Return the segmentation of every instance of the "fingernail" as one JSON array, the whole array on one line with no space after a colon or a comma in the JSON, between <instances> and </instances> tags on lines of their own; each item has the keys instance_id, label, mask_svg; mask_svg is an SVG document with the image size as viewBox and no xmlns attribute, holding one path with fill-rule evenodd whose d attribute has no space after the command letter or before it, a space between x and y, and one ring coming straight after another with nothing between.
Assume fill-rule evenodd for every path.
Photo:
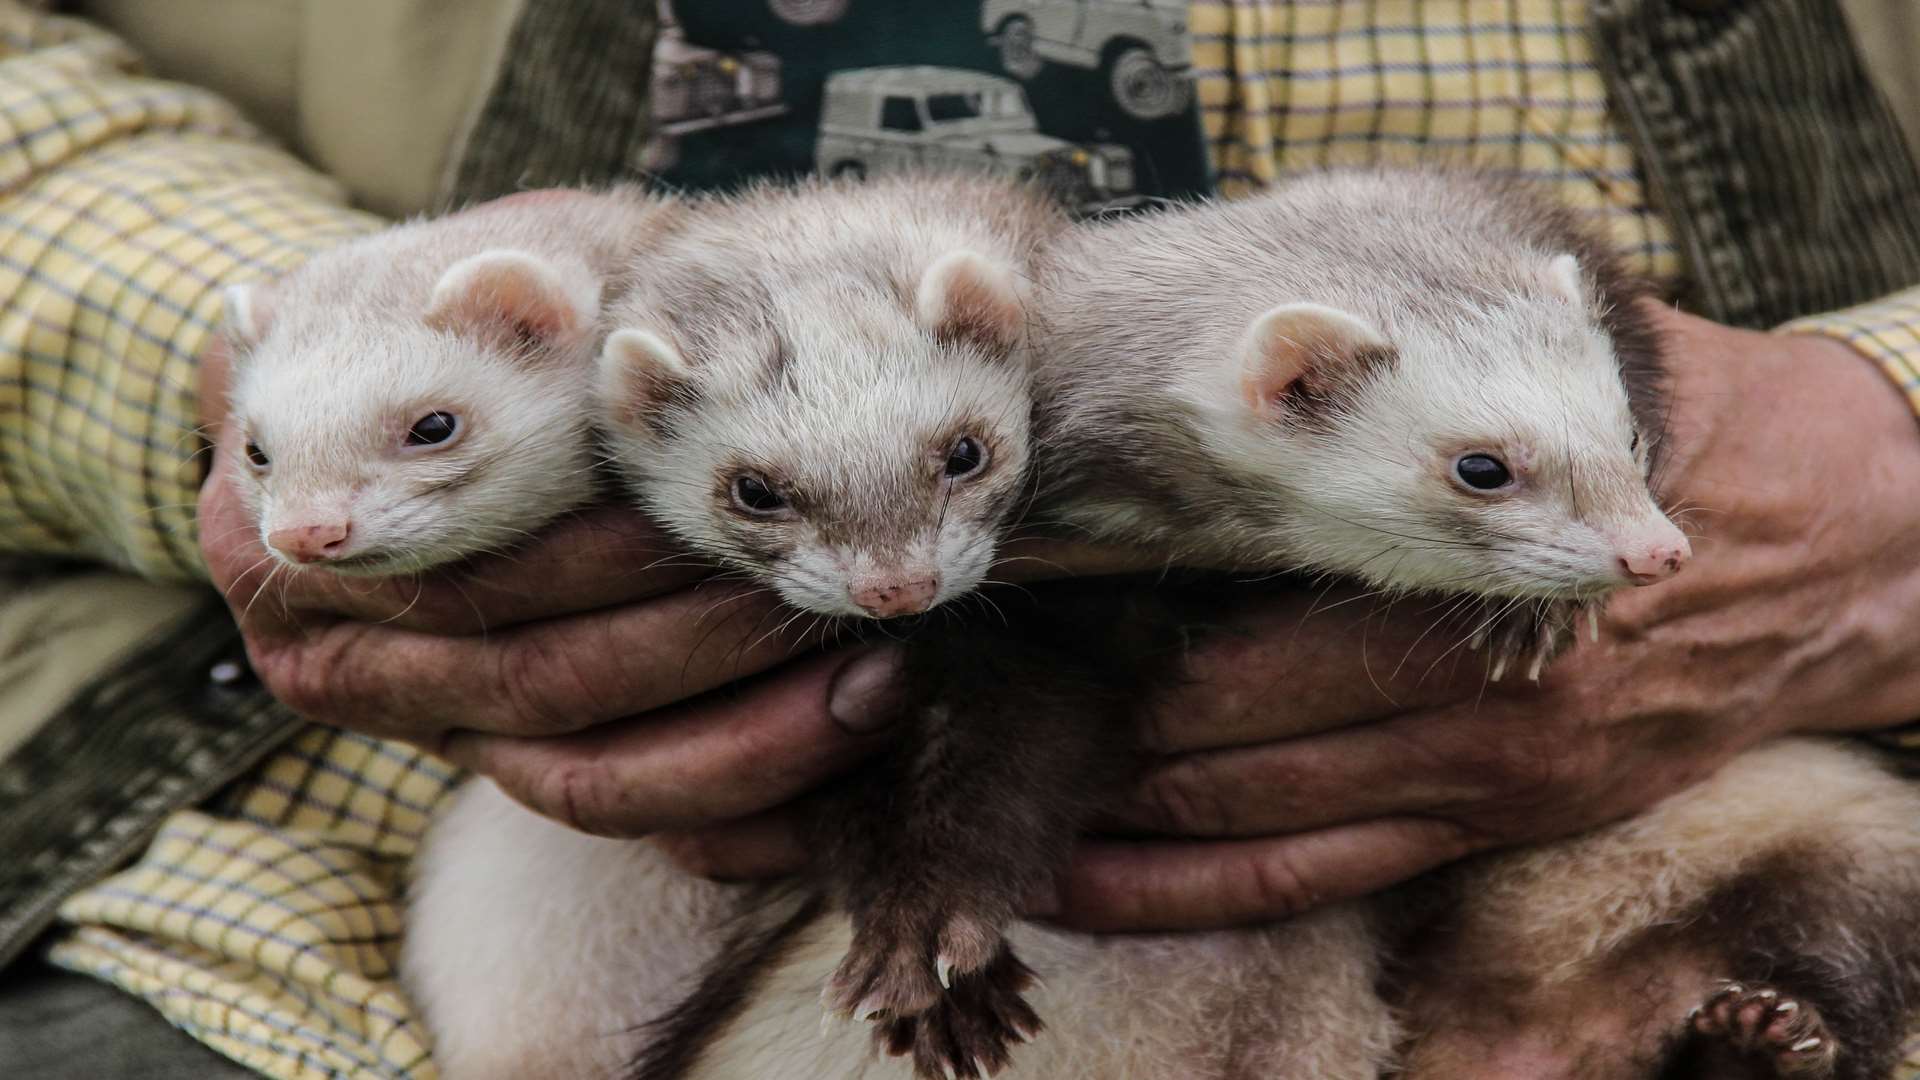
<instances>
[{"instance_id":1,"label":"fingernail","mask_svg":"<svg viewBox=\"0 0 1920 1080\"><path fill-rule=\"evenodd\" d=\"M830 715L841 727L854 734L865 735L879 731L893 722L901 696L899 682L902 656L897 648L889 646L867 651L841 668L831 683L828 706Z\"/></svg>"}]
</instances>

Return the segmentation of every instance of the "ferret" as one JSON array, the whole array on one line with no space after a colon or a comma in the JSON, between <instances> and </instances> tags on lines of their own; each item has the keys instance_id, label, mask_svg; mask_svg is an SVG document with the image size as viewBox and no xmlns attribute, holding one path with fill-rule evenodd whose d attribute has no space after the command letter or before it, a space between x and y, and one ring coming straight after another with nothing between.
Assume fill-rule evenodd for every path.
<instances>
[{"instance_id":1,"label":"ferret","mask_svg":"<svg viewBox=\"0 0 1920 1080\"><path fill-rule=\"evenodd\" d=\"M439 218L405 223L325 252L273 281L230 287L223 324L235 355L230 420L243 431L239 488L277 570L319 567L344 575L383 576L411 573L520 542L551 519L588 501L594 490L593 389L602 297L648 236L667 228L674 215L671 202L632 191L544 191L512 196Z\"/></svg>"},{"instance_id":2,"label":"ferret","mask_svg":"<svg viewBox=\"0 0 1920 1080\"><path fill-rule=\"evenodd\" d=\"M1032 265L1043 242L1066 225L1065 215L1029 185L963 176L910 176L856 183L763 184L737 195L692 201L671 235L649 243L620 300L603 313L597 415L609 456L640 506L695 553L773 590L803 613L866 621L919 614L967 595L988 575L1001 542L1032 496L1030 427L1033 405L1026 325ZM653 936L646 921L657 914L667 925L722 917L744 906L727 889L671 872L648 845L583 836L530 814L483 780L469 786L427 839L411 893L403 971L436 1039L436 1061L448 1077L613 1076L644 1044L637 1022L667 1011L714 957L702 932Z\"/></svg>"},{"instance_id":3,"label":"ferret","mask_svg":"<svg viewBox=\"0 0 1920 1080\"><path fill-rule=\"evenodd\" d=\"M1087 938L1016 920L1061 864L1072 838L1135 767L1129 711L1168 670L1195 612L1181 603L1081 583L1001 624L935 619L908 640L906 735L894 751L820 796L813 826L825 879L784 893L691 880L645 845L585 837L511 809L490 785L474 785L436 829L423 860L405 962L450 1076L828 1076L1376 1077L1403 1055L1414 1076L1472 1068L1462 1048L1506 1030L1430 988L1456 970L1481 1000L1542 1009L1612 988L1610 963L1694 917L1725 937L1668 996L1702 996L1696 1017L1650 1009L1632 1038L1530 1075L1653 1076L1663 1063L1730 1059L1732 1069L1884 1057L1887 1004L1909 992L1904 959L1857 958L1894 989L1855 1012L1881 1023L1810 1029L1839 1005L1815 999L1825 984L1715 990L1711 977L1773 978L1810 952L1784 932L1792 902L1771 908L1772 937L1754 945L1739 912L1767 906L1745 883L1816 845L1838 858L1889 852L1888 872L1851 878L1871 900L1857 932L1888 941L1889 913L1913 911L1897 833L1835 828L1849 808L1878 823L1864 791L1904 809L1904 793L1870 763L1822 744L1779 743L1635 823L1460 870L1455 928L1414 953L1412 988L1384 996L1390 904L1344 903L1282 925L1220 934ZM1484 602L1478 623L1500 658L1540 670L1586 605L1679 571L1690 548L1649 492L1647 473L1659 430L1659 356L1631 279L1563 214L1503 186L1464 175L1393 172L1309 177L1240 204L1186 208L1049 235L1025 296L967 258L968 328L1026 309L1025 354L1036 364L1038 488L1030 518L1220 569L1306 569ZM860 273L843 246L799 275L765 268L766 291L742 308L673 315L674 305L736 284L707 255L728 250L749 268L824 247L879 215L797 230L798 248L689 248L689 282L608 336L606 386L642 502L690 539L818 614L880 618L926 611L982 581L925 530L874 523L894 506L919 511L898 460L919 456L922 484L956 454L976 425L871 427L904 414L847 408L871 382L862 327L816 277ZM1779 772L1785 759L1808 763L1800 788L1823 811L1778 816L1745 781ZM882 290L926 332L929 271ZM823 468L871 542L808 497ZM1679 845L1720 818L1777 823ZM819 1028L822 987L829 1009L870 1023ZM791 350L778 328L841 349Z\"/></svg>"}]
</instances>

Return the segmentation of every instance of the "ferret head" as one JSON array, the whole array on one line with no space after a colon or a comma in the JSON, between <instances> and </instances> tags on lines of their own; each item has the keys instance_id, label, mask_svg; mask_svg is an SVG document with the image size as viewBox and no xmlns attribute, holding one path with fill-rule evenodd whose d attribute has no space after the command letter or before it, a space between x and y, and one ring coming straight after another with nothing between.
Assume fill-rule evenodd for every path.
<instances>
[{"instance_id":1,"label":"ferret head","mask_svg":"<svg viewBox=\"0 0 1920 1080\"><path fill-rule=\"evenodd\" d=\"M1617 354L1575 256L1541 257L1515 287L1470 300L1395 309L1391 301L1377 306L1380 322L1355 311L1309 303L1286 303L1263 312L1243 329L1231 375L1234 417L1224 437L1284 487L1291 544L1325 569L1361 576L1379 585L1517 597L1585 597L1668 578L1691 556L1687 539L1663 512L1649 488L1648 463L1653 435L1637 428Z\"/></svg>"},{"instance_id":2,"label":"ferret head","mask_svg":"<svg viewBox=\"0 0 1920 1080\"><path fill-rule=\"evenodd\" d=\"M1027 493L1030 393L1022 349L1025 327L1021 289L1013 270L973 251L957 250L933 260L900 292L856 275L781 282L762 291L746 280L717 278L699 302L640 301L621 313L601 355L601 391L610 440L644 507L692 547L773 586L791 605L820 614L880 618L919 613L971 590L985 577L1005 529Z\"/></svg>"},{"instance_id":3,"label":"ferret head","mask_svg":"<svg viewBox=\"0 0 1920 1080\"><path fill-rule=\"evenodd\" d=\"M584 265L569 268L517 250L491 250L459 261L442 273L425 304L410 309L400 301L329 303L323 295L309 295L301 275L262 286L238 286L228 294L227 332L235 343L236 369L230 422L242 431L242 460L234 464L268 552L285 564L373 576L411 572L508 545L588 497L590 356L599 285Z\"/></svg>"}]
</instances>

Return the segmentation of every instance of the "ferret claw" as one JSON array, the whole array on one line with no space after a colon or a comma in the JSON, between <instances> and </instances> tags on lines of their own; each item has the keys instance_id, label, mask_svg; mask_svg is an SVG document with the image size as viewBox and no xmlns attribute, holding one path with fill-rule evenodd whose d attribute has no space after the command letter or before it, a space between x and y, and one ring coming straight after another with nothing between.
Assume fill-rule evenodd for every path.
<instances>
[{"instance_id":1,"label":"ferret claw","mask_svg":"<svg viewBox=\"0 0 1920 1080\"><path fill-rule=\"evenodd\" d=\"M1490 675L1490 681L1495 682L1499 682L1504 674L1507 666L1508 661L1506 657L1502 656L1496 661Z\"/></svg>"},{"instance_id":2,"label":"ferret claw","mask_svg":"<svg viewBox=\"0 0 1920 1080\"><path fill-rule=\"evenodd\" d=\"M1543 653L1536 653L1528 668L1527 676L1528 680L1535 683L1539 682L1546 658Z\"/></svg>"},{"instance_id":3,"label":"ferret claw","mask_svg":"<svg viewBox=\"0 0 1920 1080\"><path fill-rule=\"evenodd\" d=\"M954 965L951 959L944 956L936 957L935 967L937 980L944 989L952 989L952 973Z\"/></svg>"},{"instance_id":4,"label":"ferret claw","mask_svg":"<svg viewBox=\"0 0 1920 1080\"><path fill-rule=\"evenodd\" d=\"M1799 1002L1790 1000L1775 1006L1775 1012L1782 1015L1791 1013L1798 1010Z\"/></svg>"},{"instance_id":5,"label":"ferret claw","mask_svg":"<svg viewBox=\"0 0 1920 1080\"><path fill-rule=\"evenodd\" d=\"M883 1013L884 1008L872 998L868 998L855 1007L851 1018L856 1022L864 1023Z\"/></svg>"},{"instance_id":6,"label":"ferret claw","mask_svg":"<svg viewBox=\"0 0 1920 1080\"><path fill-rule=\"evenodd\" d=\"M1598 608L1590 606L1587 611L1590 641L1597 643L1599 639Z\"/></svg>"},{"instance_id":7,"label":"ferret claw","mask_svg":"<svg viewBox=\"0 0 1920 1080\"><path fill-rule=\"evenodd\" d=\"M1814 1049L1820 1046L1823 1041L1818 1037L1810 1037L1792 1045L1790 1049L1797 1052Z\"/></svg>"},{"instance_id":8,"label":"ferret claw","mask_svg":"<svg viewBox=\"0 0 1920 1080\"><path fill-rule=\"evenodd\" d=\"M1770 989L1758 991L1757 996L1764 1000L1772 1000L1778 997L1777 991Z\"/></svg>"}]
</instances>

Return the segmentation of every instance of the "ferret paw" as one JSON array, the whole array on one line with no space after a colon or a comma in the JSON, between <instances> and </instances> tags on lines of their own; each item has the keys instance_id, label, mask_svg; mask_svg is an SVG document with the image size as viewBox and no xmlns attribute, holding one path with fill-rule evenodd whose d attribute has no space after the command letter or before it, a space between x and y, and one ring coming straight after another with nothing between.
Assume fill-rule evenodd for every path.
<instances>
[{"instance_id":1,"label":"ferret paw","mask_svg":"<svg viewBox=\"0 0 1920 1080\"><path fill-rule=\"evenodd\" d=\"M1755 1080L1821 1080L1833 1076L1837 1047L1817 1009L1807 1002L1786 996L1765 983L1727 982L1711 996L1690 1016L1689 1027L1694 1038L1716 1041L1725 1056L1743 1059Z\"/></svg>"},{"instance_id":2,"label":"ferret paw","mask_svg":"<svg viewBox=\"0 0 1920 1080\"><path fill-rule=\"evenodd\" d=\"M845 957L829 980L823 998L828 1012L858 1021L885 1018L900 1019L919 1015L934 1006L955 980L984 970L1004 948L1000 928L988 919L962 913L948 913L932 919L869 917L856 933Z\"/></svg>"},{"instance_id":3,"label":"ferret paw","mask_svg":"<svg viewBox=\"0 0 1920 1080\"><path fill-rule=\"evenodd\" d=\"M915 1017L892 1020L875 1028L876 1041L885 1052L894 1056L911 1056L916 1076L924 1080L992 1077L1009 1064L1014 1044L1028 1042L1042 1029L1042 1022L1023 996L1035 981L1033 972L1004 946L986 968L956 978L951 988L933 1007Z\"/></svg>"}]
</instances>

